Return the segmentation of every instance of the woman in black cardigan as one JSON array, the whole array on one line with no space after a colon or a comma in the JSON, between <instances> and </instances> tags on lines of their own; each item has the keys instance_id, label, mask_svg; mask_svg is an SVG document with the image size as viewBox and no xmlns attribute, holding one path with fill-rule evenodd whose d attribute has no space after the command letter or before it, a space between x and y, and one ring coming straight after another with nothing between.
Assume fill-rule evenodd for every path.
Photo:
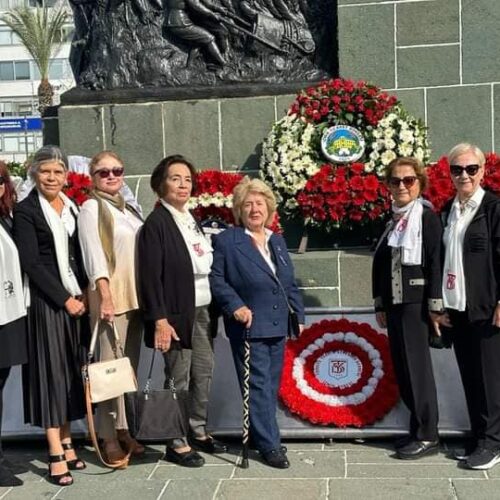
<instances>
[{"instance_id":1,"label":"woman in black cardigan","mask_svg":"<svg viewBox=\"0 0 500 500\"><path fill-rule=\"evenodd\" d=\"M372 280L377 322L381 328L387 328L393 362L401 396L411 415L409 437L396 445L396 456L401 459L415 459L438 452L438 410L435 384L428 343L429 331L429 322L440 323L443 307L441 297L441 240L442 230L439 218L419 197L426 186L427 180L422 163L415 158L399 158L390 163L386 172L386 180L392 199L392 218L378 244L373 261Z\"/></svg>"},{"instance_id":2,"label":"woman in black cardigan","mask_svg":"<svg viewBox=\"0 0 500 500\"><path fill-rule=\"evenodd\" d=\"M498 197L482 189L480 184L484 176L485 156L478 147L470 144L459 144L452 149L448 155L451 176L457 195L443 209L445 255L443 271L443 299L452 324L452 338L466 398L471 427L472 439L468 442L464 451L455 453L455 458L465 460L464 465L472 469L488 469L500 462L500 201Z\"/></svg>"},{"instance_id":3,"label":"woman in black cardigan","mask_svg":"<svg viewBox=\"0 0 500 500\"><path fill-rule=\"evenodd\" d=\"M85 404L81 368L84 363L88 338L88 324L83 296L87 282L78 242L76 222L76 207L62 192L68 169L67 158L57 146L44 146L35 153L30 169L36 185L29 195L16 206L14 212L14 237L18 248L22 268L30 280L31 302L28 317L28 362L23 371L25 421L45 429L49 451L49 480L60 486L67 486L74 483L69 470L79 470L85 468L85 463L77 457L71 441L70 422L85 417Z\"/></svg>"},{"instance_id":4,"label":"woman in black cardigan","mask_svg":"<svg viewBox=\"0 0 500 500\"><path fill-rule=\"evenodd\" d=\"M178 390L189 390L190 399L189 412L190 436L181 436L168 442L165 456L166 460L187 467L201 467L205 459L192 448L209 453L224 452L227 448L206 433L207 409L214 359L212 338L217 324L210 315L211 294L208 278L212 262L212 247L187 207L195 182L196 172L190 162L180 155L173 155L162 160L152 173L150 185L159 198L159 203L146 220L139 236L138 248L139 256L139 285L141 304L145 319L145 344L165 353L167 377L173 377Z\"/></svg>"}]
</instances>

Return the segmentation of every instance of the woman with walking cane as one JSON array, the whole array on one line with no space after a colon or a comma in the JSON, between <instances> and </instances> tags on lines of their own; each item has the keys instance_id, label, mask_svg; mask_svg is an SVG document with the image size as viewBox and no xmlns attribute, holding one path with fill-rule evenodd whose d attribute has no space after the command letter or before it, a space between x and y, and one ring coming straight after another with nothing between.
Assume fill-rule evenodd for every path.
<instances>
[{"instance_id":1,"label":"woman with walking cane","mask_svg":"<svg viewBox=\"0 0 500 500\"><path fill-rule=\"evenodd\" d=\"M249 370L249 396L250 432L253 443L267 465L278 468L288 468L290 464L286 455L286 448L281 446L279 428L276 418L277 396L281 376L285 342L288 332L290 316L297 317L302 329L304 321L304 310L301 296L295 281L293 267L283 238L265 227L273 220L277 202L270 188L260 180L246 177L235 188L233 194L233 210L236 222L240 227L229 228L214 238L214 260L210 277L212 295L223 311L226 334L229 338L240 383L244 390L245 370Z\"/></svg>"}]
</instances>

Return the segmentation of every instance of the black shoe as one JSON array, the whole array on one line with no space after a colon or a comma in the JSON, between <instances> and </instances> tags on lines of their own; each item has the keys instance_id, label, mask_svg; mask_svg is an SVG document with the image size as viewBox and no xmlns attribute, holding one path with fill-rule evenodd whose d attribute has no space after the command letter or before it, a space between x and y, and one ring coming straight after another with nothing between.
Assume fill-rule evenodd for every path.
<instances>
[{"instance_id":1,"label":"black shoe","mask_svg":"<svg viewBox=\"0 0 500 500\"><path fill-rule=\"evenodd\" d=\"M421 457L430 455L437 454L439 449L439 441L422 441L414 440L402 447L397 450L396 453L397 458L405 460L413 460L421 458Z\"/></svg>"},{"instance_id":2,"label":"black shoe","mask_svg":"<svg viewBox=\"0 0 500 500\"><path fill-rule=\"evenodd\" d=\"M202 467L205 463L204 458L195 451L191 450L186 452L176 452L174 449L167 447L164 459L167 461L186 467L193 467L191 468Z\"/></svg>"},{"instance_id":3,"label":"black shoe","mask_svg":"<svg viewBox=\"0 0 500 500\"><path fill-rule=\"evenodd\" d=\"M408 435L395 440L394 446L395 450L397 450L409 444L414 439L412 436Z\"/></svg>"},{"instance_id":4,"label":"black shoe","mask_svg":"<svg viewBox=\"0 0 500 500\"><path fill-rule=\"evenodd\" d=\"M494 450L482 447L478 447L467 459L465 462L465 466L471 469L478 470L487 470L491 468L496 464L500 463L500 450Z\"/></svg>"},{"instance_id":5,"label":"black shoe","mask_svg":"<svg viewBox=\"0 0 500 500\"><path fill-rule=\"evenodd\" d=\"M228 446L222 443L215 440L211 437L203 440L192 437L189 441L193 448L200 451L210 454L215 454L224 453L228 451Z\"/></svg>"},{"instance_id":6,"label":"black shoe","mask_svg":"<svg viewBox=\"0 0 500 500\"><path fill-rule=\"evenodd\" d=\"M467 460L472 453L477 449L475 448L482 447L474 442L471 442L464 445L464 447L451 450L449 457L453 459L458 461L462 461Z\"/></svg>"},{"instance_id":7,"label":"black shoe","mask_svg":"<svg viewBox=\"0 0 500 500\"><path fill-rule=\"evenodd\" d=\"M25 473L29 471L28 467L22 464L16 462L12 462L5 458L4 459L0 461L0 467L4 467L6 468L15 475Z\"/></svg>"},{"instance_id":8,"label":"black shoe","mask_svg":"<svg viewBox=\"0 0 500 500\"><path fill-rule=\"evenodd\" d=\"M2 465L0 468L0 487L12 487L19 486L23 485L23 481L15 476L8 468Z\"/></svg>"},{"instance_id":9,"label":"black shoe","mask_svg":"<svg viewBox=\"0 0 500 500\"><path fill-rule=\"evenodd\" d=\"M272 450L265 453L261 453L264 462L268 465L275 468L285 469L291 467L285 452L281 448L277 450Z\"/></svg>"}]
</instances>

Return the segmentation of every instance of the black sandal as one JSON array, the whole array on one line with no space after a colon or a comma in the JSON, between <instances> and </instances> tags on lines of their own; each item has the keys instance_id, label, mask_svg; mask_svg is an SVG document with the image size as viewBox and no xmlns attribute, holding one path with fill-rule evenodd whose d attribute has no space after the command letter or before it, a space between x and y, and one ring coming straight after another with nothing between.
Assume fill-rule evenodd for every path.
<instances>
[{"instance_id":1,"label":"black sandal","mask_svg":"<svg viewBox=\"0 0 500 500\"><path fill-rule=\"evenodd\" d=\"M73 479L71 473L68 471L62 474L54 475L51 472L51 464L55 463L64 462L66 461L64 455L49 455L48 460L49 473L47 478L49 482L62 487L69 486L73 484ZM72 478L70 482L61 482L64 478L68 478Z\"/></svg>"},{"instance_id":2,"label":"black sandal","mask_svg":"<svg viewBox=\"0 0 500 500\"><path fill-rule=\"evenodd\" d=\"M81 459L77 456L75 459L71 460L66 460L68 467L69 470L82 470L86 468L86 462ZM74 450L73 444L71 442L69 443L62 443L62 447L64 451L70 450Z\"/></svg>"}]
</instances>

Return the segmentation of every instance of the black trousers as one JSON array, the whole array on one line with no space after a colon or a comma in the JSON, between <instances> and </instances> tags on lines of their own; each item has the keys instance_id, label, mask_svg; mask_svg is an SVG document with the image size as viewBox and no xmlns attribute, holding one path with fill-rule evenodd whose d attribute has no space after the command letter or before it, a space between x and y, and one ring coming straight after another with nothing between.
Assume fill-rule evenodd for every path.
<instances>
[{"instance_id":1,"label":"black trousers","mask_svg":"<svg viewBox=\"0 0 500 500\"><path fill-rule=\"evenodd\" d=\"M410 436L418 440L433 441L438 439L438 409L436 389L428 341L428 310L423 304L398 304L390 307L387 311L387 325L389 341L394 368L402 400L410 411Z\"/></svg>"},{"instance_id":2,"label":"black trousers","mask_svg":"<svg viewBox=\"0 0 500 500\"><path fill-rule=\"evenodd\" d=\"M465 312L450 311L450 317L453 327L452 331L454 348L464 390L471 426L471 432L474 440L484 440L484 445L490 449L500 449L500 329L492 326L490 320L481 322L470 323Z\"/></svg>"},{"instance_id":3,"label":"black trousers","mask_svg":"<svg viewBox=\"0 0 500 500\"><path fill-rule=\"evenodd\" d=\"M11 367L7 367L3 368L0 368L0 431L1 429L2 422L3 406L3 390L8 377L10 372ZM1 443L1 438L0 440L0 461L3 460L3 451Z\"/></svg>"}]
</instances>

